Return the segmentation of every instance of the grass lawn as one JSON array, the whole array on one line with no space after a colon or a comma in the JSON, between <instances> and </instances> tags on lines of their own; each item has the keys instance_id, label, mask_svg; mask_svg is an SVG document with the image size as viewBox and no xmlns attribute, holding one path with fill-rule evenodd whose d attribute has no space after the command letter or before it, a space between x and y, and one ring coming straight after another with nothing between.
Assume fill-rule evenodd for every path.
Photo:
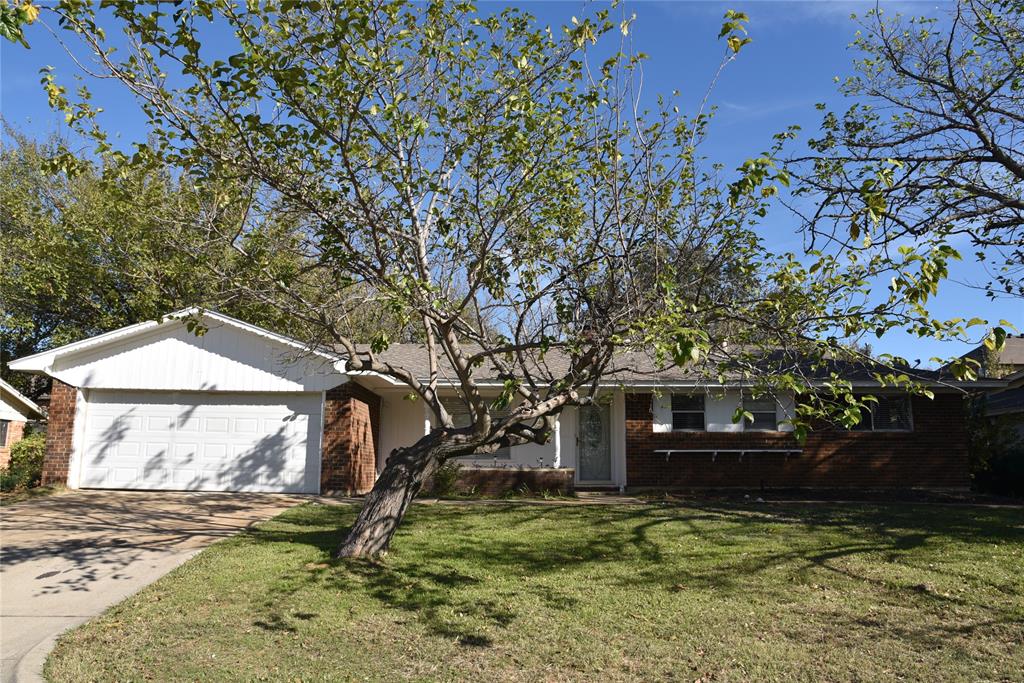
<instances>
[{"instance_id":1,"label":"grass lawn","mask_svg":"<svg viewBox=\"0 0 1024 683\"><path fill-rule=\"evenodd\" d=\"M1021 510L909 505L736 505L551 506L499 503L415 506L384 562L329 562L329 553L354 515L354 507L309 505L294 508L250 533L218 543L150 587L61 639L45 668L50 680L489 680L870 681L1020 681L1024 675L1024 514Z\"/></svg>"}]
</instances>

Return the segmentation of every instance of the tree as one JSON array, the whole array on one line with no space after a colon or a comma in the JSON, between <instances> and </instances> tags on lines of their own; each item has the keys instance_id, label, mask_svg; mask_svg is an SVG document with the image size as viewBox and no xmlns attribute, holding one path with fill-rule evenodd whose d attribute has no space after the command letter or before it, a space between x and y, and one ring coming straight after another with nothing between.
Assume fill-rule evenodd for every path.
<instances>
[{"instance_id":1,"label":"tree","mask_svg":"<svg viewBox=\"0 0 1024 683\"><path fill-rule=\"evenodd\" d=\"M236 188L210 211L225 218L204 228L259 273L262 286L232 278L246 299L282 310L309 343L339 348L353 371L379 373L403 384L432 414L436 427L415 444L393 451L338 554L359 557L383 552L423 481L449 458L549 439L560 411L597 400L600 387L614 384L622 351L652 352L663 365L687 364L704 373L741 372L761 389L807 390L807 358L823 364L855 347L839 342L881 325L913 322L933 334L920 304L944 272L947 253L940 250L896 260L883 255L847 262L825 254L811 267L793 254L774 254L753 229L788 176L770 160L788 134L780 135L771 152L748 161L728 183L722 168L700 155L711 112L680 115L674 96L641 108L635 72L643 57L623 50L633 17L604 10L554 30L513 8L486 15L469 3L284 0L242 9L232 3L198 0L164 14L167 5L115 2L104 10L69 0L55 10L61 24L83 42L92 58L86 70L121 82L135 95L149 124L150 138L129 152L111 146L86 93L73 102L51 73L45 79L52 103L115 164L138 169L173 167L210 198L222 184ZM368 298L423 341L429 372L419 375L381 355L395 338L382 329L364 349L345 328L351 291ZM722 26L724 68L747 43L744 14L729 11ZM441 377L453 380L469 425L457 427L442 396ZM870 280L885 272L899 272L907 284L873 299ZM275 268L268 256L294 253L297 269ZM900 368L879 378L894 383L911 381ZM119 51L107 41L116 26L125 38ZM174 249L200 260L203 253L177 241ZM843 414L860 419L848 390ZM503 384L496 397L483 386L496 378ZM203 42L217 34L216 58ZM260 246L283 230L272 251ZM761 361L769 348L774 354L770 367Z\"/></svg>"},{"instance_id":2,"label":"tree","mask_svg":"<svg viewBox=\"0 0 1024 683\"><path fill-rule=\"evenodd\" d=\"M167 170L128 171L122 166L102 166L77 158L72 162L59 154L60 140L38 143L8 127L8 143L0 154L0 226L4 235L0 298L4 303L0 324L3 335L0 349L3 377L33 395L46 388L22 374L7 371L8 361L186 307L215 306L226 313L284 333L296 333L295 323L278 309L247 295L253 288L273 289L266 275L294 277L303 267L293 249L283 246L291 231L281 218L244 242L252 260L225 245L216 224L224 220L224 192L219 193L220 212L209 209L216 202L192 185L175 180ZM373 298L352 289L343 300L347 334L364 343L384 329L398 339L413 339L415 331L404 328L387 310L371 304ZM62 171L55 167L62 162L70 168ZM245 281L245 292L236 285Z\"/></svg>"},{"instance_id":3,"label":"tree","mask_svg":"<svg viewBox=\"0 0 1024 683\"><path fill-rule=\"evenodd\" d=\"M172 230L178 243L187 240L210 247L199 231L204 203L199 195L176 183L165 172L125 173L111 165L103 168L78 159L71 174L51 168L60 142L36 143L8 127L8 143L0 154L0 225L3 233L4 267L0 275L0 296L4 303L0 328L3 332L2 353L4 378L24 386L26 376L6 371L9 360L163 314L180 307L216 303L229 311L271 327L280 327L280 316L275 310L238 299L211 273L217 269L230 269L239 277L246 264L232 250L208 254L206 269L197 270L196 262L186 253L165 248Z\"/></svg>"},{"instance_id":4,"label":"tree","mask_svg":"<svg viewBox=\"0 0 1024 683\"><path fill-rule=\"evenodd\" d=\"M801 209L804 225L816 242L838 241L844 248L869 250L890 244L941 244L964 235L976 250L976 258L990 266L989 296L1024 296L1024 117L1024 5L1018 0L959 0L948 21L926 18L886 18L880 8L868 13L853 45L861 52L854 75L842 82L841 92L856 100L844 114L826 113L820 136L809 144L816 155L794 159L793 171L801 179L800 193L812 199L809 209Z\"/></svg>"}]
</instances>

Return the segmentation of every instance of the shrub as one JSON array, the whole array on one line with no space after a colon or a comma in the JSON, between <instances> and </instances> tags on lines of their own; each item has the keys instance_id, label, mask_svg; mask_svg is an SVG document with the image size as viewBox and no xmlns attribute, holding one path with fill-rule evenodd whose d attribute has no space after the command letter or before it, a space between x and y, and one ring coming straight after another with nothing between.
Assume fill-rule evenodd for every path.
<instances>
[{"instance_id":1,"label":"shrub","mask_svg":"<svg viewBox=\"0 0 1024 683\"><path fill-rule=\"evenodd\" d=\"M45 436L41 434L32 434L12 445L9 467L0 474L0 488L6 491L16 489L23 489L38 486L41 480L45 450Z\"/></svg>"},{"instance_id":2,"label":"shrub","mask_svg":"<svg viewBox=\"0 0 1024 683\"><path fill-rule=\"evenodd\" d=\"M432 483L430 489L432 495L439 497L445 497L453 495L456 491L456 487L459 474L461 467L460 463L453 461L445 461L432 476Z\"/></svg>"},{"instance_id":3,"label":"shrub","mask_svg":"<svg viewBox=\"0 0 1024 683\"><path fill-rule=\"evenodd\" d=\"M18 481L18 478L5 468L6 469L0 469L0 491L7 492L15 489Z\"/></svg>"},{"instance_id":4,"label":"shrub","mask_svg":"<svg viewBox=\"0 0 1024 683\"><path fill-rule=\"evenodd\" d=\"M976 481L979 489L986 492L1001 495L1020 497L1024 497L1024 445L1019 444L991 456L988 462L986 471L976 475Z\"/></svg>"}]
</instances>

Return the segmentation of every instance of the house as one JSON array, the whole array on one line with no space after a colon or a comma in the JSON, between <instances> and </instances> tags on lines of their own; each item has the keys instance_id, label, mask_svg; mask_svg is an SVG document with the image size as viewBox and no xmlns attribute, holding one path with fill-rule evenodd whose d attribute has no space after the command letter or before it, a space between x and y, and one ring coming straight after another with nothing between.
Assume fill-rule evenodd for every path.
<instances>
[{"instance_id":1,"label":"house","mask_svg":"<svg viewBox=\"0 0 1024 683\"><path fill-rule=\"evenodd\" d=\"M979 363L979 376L987 378L998 378L1003 377L1024 371L1024 335L1011 335L1005 338L1003 348L998 352L992 351L982 344L960 357L973 359Z\"/></svg>"},{"instance_id":2,"label":"house","mask_svg":"<svg viewBox=\"0 0 1024 683\"><path fill-rule=\"evenodd\" d=\"M979 374L981 377L1002 379L1004 385L986 390L980 397L977 407L991 423L1001 425L1016 435L1017 442L1024 443L1024 335L1008 335L1000 352L995 352L982 345L963 355L980 362Z\"/></svg>"},{"instance_id":3,"label":"house","mask_svg":"<svg viewBox=\"0 0 1024 683\"><path fill-rule=\"evenodd\" d=\"M344 357L336 352L309 348L297 341L214 312L181 311L158 322L142 323L11 362L10 368L52 377L44 483L62 482L71 487L143 489L355 493L367 492L392 449L413 443L433 427L422 402L408 400L409 388L374 373L346 373ZM486 489L518 482L537 488L608 487L965 487L969 484L962 394L949 384L935 385L935 400L880 389L869 377L850 376L854 386L881 399L857 430L817 430L801 445L787 429L796 397L754 402L736 383L702 384L682 370L651 373L634 357L601 393L597 405L563 410L548 444L515 446L486 456L461 458L464 474ZM386 351L391 360L425 376L425 355L418 345L399 344ZM180 319L201 314L206 333L196 337ZM740 402L755 418L749 424L731 422ZM497 396L502 382L481 382Z\"/></svg>"},{"instance_id":4,"label":"house","mask_svg":"<svg viewBox=\"0 0 1024 683\"><path fill-rule=\"evenodd\" d=\"M28 422L43 417L40 408L33 402L24 396L8 383L0 378L0 469L5 468L10 464L11 446L22 439Z\"/></svg>"}]
</instances>

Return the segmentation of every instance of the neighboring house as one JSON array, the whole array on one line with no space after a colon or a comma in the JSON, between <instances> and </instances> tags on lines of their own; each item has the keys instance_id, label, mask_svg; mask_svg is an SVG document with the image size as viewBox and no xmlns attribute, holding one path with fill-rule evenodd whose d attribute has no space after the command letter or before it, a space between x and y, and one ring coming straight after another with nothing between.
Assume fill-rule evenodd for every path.
<instances>
[{"instance_id":1,"label":"neighboring house","mask_svg":"<svg viewBox=\"0 0 1024 683\"><path fill-rule=\"evenodd\" d=\"M191 313L185 310L164 321L132 326L9 363L12 369L52 376L44 483L65 482L71 487L365 493L392 449L411 444L432 428L422 402L407 400L408 388L375 373L345 374L345 360L336 353L307 349L299 342L211 311L203 314L207 333L196 337L177 319ZM627 356L597 405L563 410L549 444L516 446L484 457L460 459L466 470L486 490L488 482L517 480L536 486L587 487L965 487L969 485L963 395L948 384L934 385L935 400L880 389L866 374L851 370L848 378L858 390L878 396L881 401L858 430L816 430L801 446L786 429L796 399L785 395L772 402L745 399L740 386L701 383L679 370L657 372L641 354ZM426 356L418 345L394 345L384 355L414 372L426 375ZM733 424L731 417L740 402L755 418L751 424ZM481 382L497 396L501 381ZM977 383L1001 387L999 381Z\"/></svg>"},{"instance_id":2,"label":"neighboring house","mask_svg":"<svg viewBox=\"0 0 1024 683\"><path fill-rule=\"evenodd\" d=\"M0 468L6 468L10 462L11 446L21 440L24 436L26 424L31 421L38 419L42 416L40 408L8 383L0 378Z\"/></svg>"},{"instance_id":3,"label":"neighboring house","mask_svg":"<svg viewBox=\"0 0 1024 683\"><path fill-rule=\"evenodd\" d=\"M1006 337L1003 349L997 353L992 351L981 345L964 355L980 362L979 376L986 378L997 378L1003 380L1003 385L985 390L978 405L982 414L992 422L1003 425L1016 433L1019 440L1024 442L1024 335L1010 336Z\"/></svg>"},{"instance_id":4,"label":"neighboring house","mask_svg":"<svg viewBox=\"0 0 1024 683\"><path fill-rule=\"evenodd\" d=\"M1013 426L1020 441L1024 443L1024 369L1002 378L1006 383L1006 389L989 393L986 398L985 411L986 416L996 419Z\"/></svg>"},{"instance_id":5,"label":"neighboring house","mask_svg":"<svg viewBox=\"0 0 1024 683\"><path fill-rule=\"evenodd\" d=\"M1008 335L1004 341L1004 345L1001 351L995 352L988 349L983 344L962 355L963 358L970 358L980 363L979 376L986 378L1002 378L1024 370L1024 335Z\"/></svg>"}]
</instances>

